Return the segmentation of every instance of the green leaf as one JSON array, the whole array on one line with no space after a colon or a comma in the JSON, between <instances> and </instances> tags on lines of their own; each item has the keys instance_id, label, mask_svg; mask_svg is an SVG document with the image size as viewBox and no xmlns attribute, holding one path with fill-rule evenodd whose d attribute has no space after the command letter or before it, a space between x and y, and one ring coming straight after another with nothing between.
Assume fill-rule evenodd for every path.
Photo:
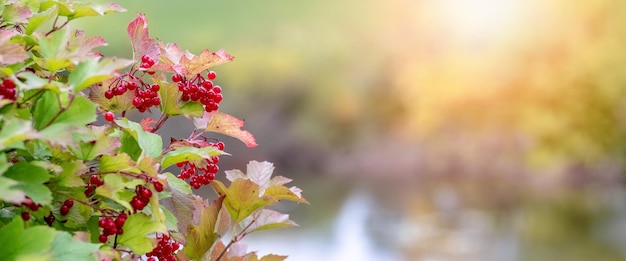
<instances>
[{"instance_id":1,"label":"green leaf","mask_svg":"<svg viewBox=\"0 0 626 261\"><path fill-rule=\"evenodd\" d=\"M67 110L60 114L58 118L53 123L64 123L78 125L85 125L92 122L96 121L96 106L92 103L84 96L76 96L72 104Z\"/></svg>"},{"instance_id":2,"label":"green leaf","mask_svg":"<svg viewBox=\"0 0 626 261\"><path fill-rule=\"evenodd\" d=\"M35 122L35 128L40 130L49 125L63 123L73 125L83 126L96 120L96 106L83 96L76 96L68 108L57 116L61 109L62 104L59 104L59 100L64 104L68 98L64 95L57 97L57 95L51 91L45 91L39 98L33 112L33 118Z\"/></svg>"},{"instance_id":3,"label":"green leaf","mask_svg":"<svg viewBox=\"0 0 626 261\"><path fill-rule=\"evenodd\" d=\"M28 257L38 257L38 260L50 260L49 252L55 235L55 229L45 226L36 226L28 229L24 229L24 221L20 218L15 218L13 221L0 229L0 256L0 260L29 260Z\"/></svg>"},{"instance_id":4,"label":"green leaf","mask_svg":"<svg viewBox=\"0 0 626 261\"><path fill-rule=\"evenodd\" d=\"M159 81L159 85L162 87L159 90L159 94L161 101L160 109L163 113L171 116L183 114L183 112L179 106L178 103L180 99L181 94L178 90L178 86L170 83L166 81Z\"/></svg>"},{"instance_id":5,"label":"green leaf","mask_svg":"<svg viewBox=\"0 0 626 261\"><path fill-rule=\"evenodd\" d=\"M84 187L86 182L82 179L80 175L87 172L87 168L85 164L81 161L65 161L61 163L62 170L55 179L58 186L70 188L79 187Z\"/></svg>"},{"instance_id":6,"label":"green leaf","mask_svg":"<svg viewBox=\"0 0 626 261\"><path fill-rule=\"evenodd\" d=\"M57 99L57 95L51 91L44 91L39 97L36 104L33 109L32 113L34 122L35 129L40 130L49 124L53 118L60 110L60 105Z\"/></svg>"},{"instance_id":7,"label":"green leaf","mask_svg":"<svg viewBox=\"0 0 626 261\"><path fill-rule=\"evenodd\" d=\"M199 148L193 147L183 147L169 152L164 155L161 162L162 168L164 169L168 167L177 163L194 160L198 160L211 157L212 156L217 156L221 155L221 151L211 145L206 147Z\"/></svg>"},{"instance_id":8,"label":"green leaf","mask_svg":"<svg viewBox=\"0 0 626 261\"><path fill-rule=\"evenodd\" d=\"M56 72L73 64L66 54L66 47L70 38L70 32L67 26L58 30L47 36L38 39L39 47L39 51L43 58L41 66L47 70L52 72Z\"/></svg>"},{"instance_id":9,"label":"green leaf","mask_svg":"<svg viewBox=\"0 0 626 261\"><path fill-rule=\"evenodd\" d=\"M134 61L130 60L113 57L99 58L99 57L80 62L73 71L69 74L68 83L75 93L79 92L87 87L106 80L115 76L115 72L133 63Z\"/></svg>"},{"instance_id":10,"label":"green leaf","mask_svg":"<svg viewBox=\"0 0 626 261\"><path fill-rule=\"evenodd\" d=\"M104 180L104 185L97 187L95 192L96 194L110 199L130 210L132 210L130 203L131 199L135 196L134 190L137 185L144 184L145 181L138 179L127 179L120 175L110 174L108 175L104 175L103 182Z\"/></svg>"},{"instance_id":11,"label":"green leaf","mask_svg":"<svg viewBox=\"0 0 626 261\"><path fill-rule=\"evenodd\" d=\"M32 129L30 121L23 120L15 118L5 120L4 124L0 130L0 150L8 148L15 148L16 143L20 143L26 140L36 138L39 136L37 132ZM18 148L22 146L17 145Z\"/></svg>"},{"instance_id":12,"label":"green leaf","mask_svg":"<svg viewBox=\"0 0 626 261\"><path fill-rule=\"evenodd\" d=\"M61 86L65 84L55 81L50 81L47 79L42 78L31 72L27 71L19 74L19 78L24 80L24 82L20 81L16 81L16 85L22 90L25 91L44 88L44 89L48 89L53 91L58 94L61 90Z\"/></svg>"},{"instance_id":13,"label":"green leaf","mask_svg":"<svg viewBox=\"0 0 626 261\"><path fill-rule=\"evenodd\" d=\"M204 108L201 103L197 102L185 102L181 107L182 113L186 116L201 117L205 111Z\"/></svg>"},{"instance_id":14,"label":"green leaf","mask_svg":"<svg viewBox=\"0 0 626 261\"><path fill-rule=\"evenodd\" d=\"M59 9L59 16L66 16L70 20L76 19L81 17L96 16L100 16L112 13L123 12L127 11L116 3L104 3L104 4L85 2L55 1L45 1L41 3L41 10L45 10L56 7Z\"/></svg>"},{"instance_id":15,"label":"green leaf","mask_svg":"<svg viewBox=\"0 0 626 261\"><path fill-rule=\"evenodd\" d=\"M2 17L3 23L15 24L20 23L28 23L28 19L33 15L30 10L27 6L23 6L16 3L13 4L7 5L4 6L4 10L2 12Z\"/></svg>"},{"instance_id":16,"label":"green leaf","mask_svg":"<svg viewBox=\"0 0 626 261\"><path fill-rule=\"evenodd\" d=\"M213 245L215 241L219 239L219 235L215 231L215 227L217 220L219 211L222 206L222 199L221 197L208 206L204 206L204 204L194 204L195 209L194 210L193 218L196 222L188 227L185 234L186 243L184 251L193 261L201 258Z\"/></svg>"},{"instance_id":17,"label":"green leaf","mask_svg":"<svg viewBox=\"0 0 626 261\"><path fill-rule=\"evenodd\" d=\"M86 261L92 260L96 260L94 253L99 249L100 245L98 244L87 243L73 239L69 233L65 232L58 232L52 243L51 250L51 261L85 260Z\"/></svg>"},{"instance_id":18,"label":"green leaf","mask_svg":"<svg viewBox=\"0 0 626 261\"><path fill-rule=\"evenodd\" d=\"M259 208L277 203L279 199L269 196L259 196L260 188L257 184L247 179L237 179L232 182L229 188L226 188L224 184L217 180L212 181L210 184L217 193L221 196L226 196L224 203L231 216L235 222L240 222Z\"/></svg>"},{"instance_id":19,"label":"green leaf","mask_svg":"<svg viewBox=\"0 0 626 261\"><path fill-rule=\"evenodd\" d=\"M20 183L14 187L21 189L36 203L44 205L50 204L52 197L51 191L43 183L49 181L50 176L47 170L31 163L19 162L10 167L7 171L4 176L19 182Z\"/></svg>"},{"instance_id":20,"label":"green leaf","mask_svg":"<svg viewBox=\"0 0 626 261\"><path fill-rule=\"evenodd\" d=\"M105 155L101 158L99 166L99 170L102 172L109 172L124 171L138 174L142 172L139 169L135 167L135 162L131 159L129 155L125 153L119 153L116 155Z\"/></svg>"},{"instance_id":21,"label":"green leaf","mask_svg":"<svg viewBox=\"0 0 626 261\"><path fill-rule=\"evenodd\" d=\"M137 142L139 146L146 154L148 156L155 158L161 155L161 152L163 148L162 140L160 136L156 134L144 131L140 124L130 121L126 118L119 119L114 122L121 127L133 137Z\"/></svg>"},{"instance_id":22,"label":"green leaf","mask_svg":"<svg viewBox=\"0 0 626 261\"><path fill-rule=\"evenodd\" d=\"M20 189L15 187L19 184L17 181L0 176L0 191L3 191L0 194L0 200L3 201L18 204L24 201L25 197L25 193Z\"/></svg>"},{"instance_id":23,"label":"green leaf","mask_svg":"<svg viewBox=\"0 0 626 261\"><path fill-rule=\"evenodd\" d=\"M50 8L46 10L36 13L31 17L26 25L26 26L25 34L30 35L34 32L44 23L48 21L54 17L58 14L57 8L55 6L54 8Z\"/></svg>"},{"instance_id":24,"label":"green leaf","mask_svg":"<svg viewBox=\"0 0 626 261\"><path fill-rule=\"evenodd\" d=\"M141 255L151 251L154 247L155 243L155 238L151 237L147 237L151 234L158 232L163 233L167 233L167 229L165 225L151 219L151 217L143 213L135 213L137 214L130 215L123 226L124 233L118 236L118 242L119 244L127 247L136 254Z\"/></svg>"},{"instance_id":25,"label":"green leaf","mask_svg":"<svg viewBox=\"0 0 626 261\"><path fill-rule=\"evenodd\" d=\"M78 145L70 147L70 149L79 159L88 160L92 160L97 157L103 155L108 155L113 154L116 149L121 145L118 137L112 137L108 135L109 128L105 126L90 126L85 133L78 133L74 135L74 139L80 141Z\"/></svg>"}]
</instances>

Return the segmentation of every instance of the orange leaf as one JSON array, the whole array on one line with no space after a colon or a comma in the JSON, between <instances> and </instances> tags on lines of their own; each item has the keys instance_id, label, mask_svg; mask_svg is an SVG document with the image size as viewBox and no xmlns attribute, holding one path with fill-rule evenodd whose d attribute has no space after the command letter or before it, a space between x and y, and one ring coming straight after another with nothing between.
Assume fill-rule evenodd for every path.
<instances>
[{"instance_id":1,"label":"orange leaf","mask_svg":"<svg viewBox=\"0 0 626 261\"><path fill-rule=\"evenodd\" d=\"M244 143L248 147L254 147L258 145L255 140L252 134L247 131L240 129L244 126L244 121L237 118L228 114L223 113L215 111L214 112L206 113L206 111L202 118L196 118L194 122L197 128L203 128L207 131L215 132L233 137L238 139Z\"/></svg>"}]
</instances>

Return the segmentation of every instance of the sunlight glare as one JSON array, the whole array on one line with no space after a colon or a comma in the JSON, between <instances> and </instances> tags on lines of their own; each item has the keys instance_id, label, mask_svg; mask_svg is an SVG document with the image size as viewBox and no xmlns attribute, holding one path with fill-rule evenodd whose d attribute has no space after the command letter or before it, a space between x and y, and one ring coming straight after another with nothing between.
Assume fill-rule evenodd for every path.
<instances>
[{"instance_id":1,"label":"sunlight glare","mask_svg":"<svg viewBox=\"0 0 626 261\"><path fill-rule=\"evenodd\" d=\"M489 41L509 35L518 29L524 21L524 5L525 1L517 0L439 0L440 19L444 19L446 26L452 34L466 40L483 42L484 41Z\"/></svg>"}]
</instances>

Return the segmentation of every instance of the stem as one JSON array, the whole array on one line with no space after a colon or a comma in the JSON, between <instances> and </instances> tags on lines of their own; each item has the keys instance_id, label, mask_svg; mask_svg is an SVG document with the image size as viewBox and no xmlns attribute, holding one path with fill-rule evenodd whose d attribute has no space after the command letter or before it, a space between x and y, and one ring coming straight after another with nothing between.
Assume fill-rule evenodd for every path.
<instances>
[{"instance_id":1,"label":"stem","mask_svg":"<svg viewBox=\"0 0 626 261\"><path fill-rule=\"evenodd\" d=\"M162 114L155 126L151 131L153 133L154 133L159 129L160 129L165 122L169 117L168 115L164 114Z\"/></svg>"},{"instance_id":2,"label":"stem","mask_svg":"<svg viewBox=\"0 0 626 261\"><path fill-rule=\"evenodd\" d=\"M70 194L60 191L56 191L54 192L67 197L73 199L73 200L82 204L90 207L104 213L109 211L111 210L100 208L93 204L89 202L81 200L82 199L75 198Z\"/></svg>"},{"instance_id":3,"label":"stem","mask_svg":"<svg viewBox=\"0 0 626 261\"><path fill-rule=\"evenodd\" d=\"M247 235L246 230L251 227L252 223L253 225L255 221L256 223L256 219L253 219L240 233L233 237L230 241L225 247L224 249L216 259L216 261L219 261L226 253L229 248L230 247L235 243L242 239Z\"/></svg>"},{"instance_id":4,"label":"stem","mask_svg":"<svg viewBox=\"0 0 626 261\"><path fill-rule=\"evenodd\" d=\"M60 109L44 127L45 128L49 126L64 112L72 105L74 98L74 96L70 94L70 99L68 105L65 107L61 105L61 101L59 96L57 96L57 100L59 104L59 107Z\"/></svg>"},{"instance_id":5,"label":"stem","mask_svg":"<svg viewBox=\"0 0 626 261\"><path fill-rule=\"evenodd\" d=\"M21 104L23 104L35 97L44 92L47 89L41 89L39 90L34 94L27 98L23 100Z\"/></svg>"}]
</instances>

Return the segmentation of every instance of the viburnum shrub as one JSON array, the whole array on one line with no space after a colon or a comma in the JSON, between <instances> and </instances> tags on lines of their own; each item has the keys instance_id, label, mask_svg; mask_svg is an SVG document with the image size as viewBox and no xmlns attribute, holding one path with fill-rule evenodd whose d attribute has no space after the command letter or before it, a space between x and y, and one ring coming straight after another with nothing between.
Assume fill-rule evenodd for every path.
<instances>
[{"instance_id":1,"label":"viburnum shrub","mask_svg":"<svg viewBox=\"0 0 626 261\"><path fill-rule=\"evenodd\" d=\"M209 136L214 132L236 137L250 147L257 146L253 136L242 128L244 122L218 110L223 97L221 86L217 86L218 75L208 68L233 60L224 50L213 52L206 50L197 55L181 50L178 45L149 39L147 19L141 13L129 23L127 30L133 48L133 60L105 56L93 49L107 44L99 36L87 37L83 31L70 29L73 20L87 16L97 16L126 11L116 3L96 4L55 0L3 0L0 11L0 260L284 260L286 256L270 255L260 258L253 252L247 252L240 241L247 235L256 231L296 225L286 215L267 208L283 199L306 203L299 188L285 186L291 179L272 175L274 168L271 163L253 161L248 164L246 173L238 170L223 171L227 184L215 179L220 173L219 160L225 149L224 143ZM196 129L186 138L168 138L166 142L156 133L171 116L187 117ZM217 193L211 202L192 193L192 188L197 189L207 184ZM134 110L145 117L139 122L130 121L125 115ZM177 175L165 170L171 167ZM97 123L98 115L105 120Z\"/></svg>"}]
</instances>

